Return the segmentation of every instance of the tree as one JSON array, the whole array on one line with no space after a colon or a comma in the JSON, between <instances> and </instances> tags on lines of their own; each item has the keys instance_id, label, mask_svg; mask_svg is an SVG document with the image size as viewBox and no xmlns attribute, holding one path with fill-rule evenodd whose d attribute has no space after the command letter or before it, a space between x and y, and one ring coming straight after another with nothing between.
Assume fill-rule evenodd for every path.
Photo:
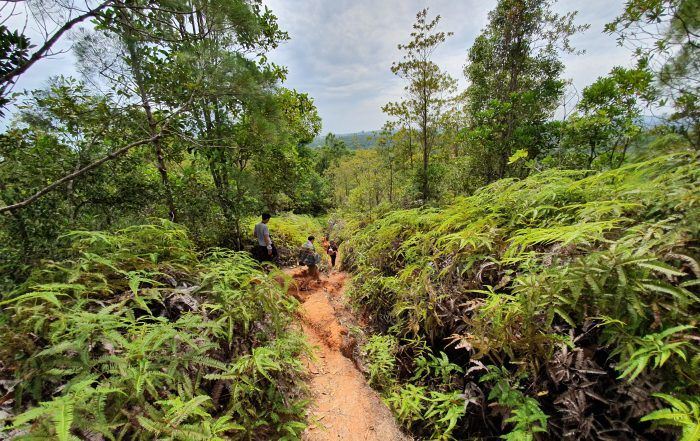
<instances>
[{"instance_id":1,"label":"tree","mask_svg":"<svg viewBox=\"0 0 700 441\"><path fill-rule=\"evenodd\" d=\"M316 162L316 171L321 175L330 167L337 164L343 157L349 154L349 150L344 140L338 138L332 133L328 133L325 138L325 142L318 150Z\"/></svg>"},{"instance_id":2,"label":"tree","mask_svg":"<svg viewBox=\"0 0 700 441\"><path fill-rule=\"evenodd\" d=\"M262 209L294 209L318 211L325 209L326 181L315 173L305 173L303 167L313 167L311 156L305 147L320 131L320 121L312 99L305 94L280 88L287 70L268 61L264 55L288 36L278 28L275 16L257 0L218 0L203 3L187 0L177 0L169 3L135 1L128 4L116 3L95 14L95 29L78 33L76 48L81 73L98 89L112 90L117 93L107 95L104 105L113 110L115 120L131 122L129 135L142 133L143 139L121 144L80 168L67 170L62 176L52 175L51 183L40 189L30 185L31 196L0 209L15 212L93 172L106 163L129 153L133 147L146 144L152 147L150 154L141 156L141 160L153 159L163 189L151 198L162 197L163 204L153 203L151 214L161 215L164 205L171 219L182 209L192 230L209 244L242 247L241 219ZM214 240L198 226L200 219L226 232L224 242ZM97 131L94 142L103 145L108 140ZM198 192L197 201L189 201L182 195ZM194 214L195 207L206 207L207 213Z\"/></svg>"},{"instance_id":3,"label":"tree","mask_svg":"<svg viewBox=\"0 0 700 441\"><path fill-rule=\"evenodd\" d=\"M327 171L333 185L333 194L335 205L341 208L348 208L357 213L369 214L383 204L388 204L390 196L390 174L384 162L378 149L366 149L355 151L346 157L337 165Z\"/></svg>"},{"instance_id":4,"label":"tree","mask_svg":"<svg viewBox=\"0 0 700 441\"><path fill-rule=\"evenodd\" d=\"M174 158L186 149L202 162L211 175L217 201L229 229L230 246L242 248L241 218L259 208L261 196L269 203L280 180L261 164L266 160L277 161L276 173L280 175L295 166L283 166L285 160L295 158L279 150L296 148L298 139L291 141L287 137L304 136L289 118L286 106L297 106L300 113L315 112L312 101L301 94L278 91L277 83L284 78L285 70L266 61L264 54L288 36L277 27L276 17L256 0L224 0L204 4L183 0L165 8L149 9L150 15L119 11L109 17L97 34L86 34L78 51L86 73L96 73L115 86L130 100L138 100L146 115L145 127L152 132L172 108L184 102L189 103L178 121L178 127L169 131L167 138L153 143L156 162L169 201L173 200L166 168L167 156ZM115 56L104 51L111 46Z\"/></svg>"},{"instance_id":5,"label":"tree","mask_svg":"<svg viewBox=\"0 0 700 441\"><path fill-rule=\"evenodd\" d=\"M516 150L526 149L530 157L537 157L545 144L543 140L547 135L547 123L557 107L566 82L561 78L564 66L559 57L560 51L573 52L568 39L575 33L587 27L574 25L575 11L561 16L551 11L552 0L500 0L495 9L489 13L489 23L477 38L469 51L467 64L464 71L469 83L467 91L468 109L471 122L464 134L470 146L470 153L479 165L475 174L487 183L506 176L508 172L508 159Z\"/></svg>"},{"instance_id":6,"label":"tree","mask_svg":"<svg viewBox=\"0 0 700 441\"><path fill-rule=\"evenodd\" d=\"M104 29L115 22L115 17L133 16L144 17L148 15L153 16L159 11L163 11L158 3L143 4L132 2L125 4L109 0L93 6L89 0L82 6L78 3L64 4L60 2L39 2L30 6L38 26L46 36L45 41L33 54L29 56L30 42L21 32L5 32L0 36L5 52L10 54L12 60L3 67L4 74L0 80L0 92L5 93L12 84L38 61L52 54L53 48L65 33L87 18L93 18L97 29ZM91 163L77 170L67 174L41 189L30 197L9 206L0 207L0 212L16 211L27 206L47 193L88 173L105 163L126 154L132 148L150 143L156 147L156 154L171 213L173 219L175 212L160 146L163 133L174 117L182 111L182 100L178 105L169 109L169 113L156 122L149 105L147 109L146 116L149 121L147 136L140 140L122 146ZM111 58L110 63L123 64L125 57L115 60ZM52 22L57 27L54 31L48 30ZM10 37L18 41L8 43ZM150 51L156 51L156 47L152 45ZM94 142L102 141L97 137ZM124 110L128 112L129 105ZM130 116L140 116L136 113Z\"/></svg>"},{"instance_id":7,"label":"tree","mask_svg":"<svg viewBox=\"0 0 700 441\"><path fill-rule=\"evenodd\" d=\"M119 10L116 19L112 28L121 39L126 52L123 60L130 70L135 91L144 112L149 135L154 138L158 131L158 127L160 123L154 114L154 107L157 103L154 96L156 92L151 90L159 84L158 74L161 70L148 68L147 63L158 63L158 56L157 49L151 46L152 42L142 41L136 37L133 28L136 17L125 10ZM157 136L152 142L156 164L165 193L166 201L169 211L169 217L171 221L177 221L177 212L174 201L173 192L168 173L163 150L163 140Z\"/></svg>"},{"instance_id":8,"label":"tree","mask_svg":"<svg viewBox=\"0 0 700 441\"><path fill-rule=\"evenodd\" d=\"M263 189L261 209L274 210L293 210L297 212L319 214L327 209L328 194L327 181L317 172L317 158L314 150L309 145L321 130L321 120L313 101L307 94L279 87L277 94L277 111L279 115L277 126L278 133L274 141L265 145L254 164L257 176L256 187Z\"/></svg>"},{"instance_id":9,"label":"tree","mask_svg":"<svg viewBox=\"0 0 700 441\"><path fill-rule=\"evenodd\" d=\"M284 77L286 70L267 61L265 53L289 37L277 27L276 17L266 8L261 7L260 2L243 0L226 0L223 5L214 5L209 8L195 8L195 18L192 26L180 31L181 38L188 43L182 48L186 62L178 64L177 80L187 88L187 81L194 81L202 85L184 125L191 129L191 134L184 135L190 142L189 150L207 166L215 187L216 199L230 231L228 245L240 249L243 245L242 218L255 211L274 209L278 204L278 195L284 191L294 195L294 187L289 185L289 174L296 171L299 144L311 141L321 127L313 101L304 94L280 88L278 84Z\"/></svg>"},{"instance_id":10,"label":"tree","mask_svg":"<svg viewBox=\"0 0 700 441\"><path fill-rule=\"evenodd\" d=\"M415 127L422 154L422 165L417 176L420 198L424 204L436 195L431 193L430 183L431 179L430 160L434 150L439 132L438 122L456 89L456 80L440 69L433 59L434 52L452 33L434 31L441 20L439 15L432 20L428 20L428 9L424 9L417 14L410 41L405 44L399 44L398 49L405 51L402 60L393 63L391 69L393 73L408 82L404 88L406 96L401 103L390 103L383 107L383 111L391 117L397 117L402 120L410 132L411 127Z\"/></svg>"},{"instance_id":11,"label":"tree","mask_svg":"<svg viewBox=\"0 0 700 441\"><path fill-rule=\"evenodd\" d=\"M580 152L585 158L585 167L590 169L596 159L603 154L607 160L607 166L611 168L621 165L624 160L630 143L641 131L641 110L638 102L645 100L652 100L653 92L651 88L652 74L645 70L615 67L608 76L598 78L595 82L584 89L576 111L568 120L564 129L563 147L579 151L584 146L588 153Z\"/></svg>"},{"instance_id":12,"label":"tree","mask_svg":"<svg viewBox=\"0 0 700 441\"><path fill-rule=\"evenodd\" d=\"M146 144L145 140L139 140L139 128L132 124L140 115L126 113L110 105L109 96L95 95L82 83L69 79L53 79L48 89L25 94L19 105L15 119L0 137L0 204L16 207L0 218L0 268L15 279L20 278L32 263L41 258L51 258L64 252L58 239L69 229L103 229L122 224L125 219L144 219L152 211L159 192L158 182L145 165L143 155L129 147L135 143ZM113 154L125 149L117 161L103 161ZM45 191L47 182L53 182L51 191ZM83 171L92 166L89 174Z\"/></svg>"},{"instance_id":13,"label":"tree","mask_svg":"<svg viewBox=\"0 0 700 441\"><path fill-rule=\"evenodd\" d=\"M389 103L382 108L385 113L394 119L386 122L383 131L386 134L393 134L391 142L397 147L393 151L397 157L399 150L407 161L408 166L412 168L414 164L414 149L415 135L412 126L412 118L406 102L399 103Z\"/></svg>"},{"instance_id":14,"label":"tree","mask_svg":"<svg viewBox=\"0 0 700 441\"><path fill-rule=\"evenodd\" d=\"M608 33L618 33L618 44L633 47L639 60L640 67L650 69L655 72L663 104L670 100L676 108L676 113L670 118L681 126L683 133L696 148L700 148L700 13L700 0L629 0L625 3L622 13L612 22L605 26Z\"/></svg>"}]
</instances>

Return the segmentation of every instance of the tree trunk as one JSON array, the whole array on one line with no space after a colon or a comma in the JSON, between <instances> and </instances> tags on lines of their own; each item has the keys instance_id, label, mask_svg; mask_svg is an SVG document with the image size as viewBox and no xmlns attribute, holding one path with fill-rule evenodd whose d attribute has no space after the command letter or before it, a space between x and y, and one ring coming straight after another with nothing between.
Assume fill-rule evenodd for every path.
<instances>
[{"instance_id":1,"label":"tree trunk","mask_svg":"<svg viewBox=\"0 0 700 441\"><path fill-rule=\"evenodd\" d=\"M411 169L412 169L414 164L413 161L413 155L412 134L412 130L409 124L408 127L408 140L409 156L409 160Z\"/></svg>"},{"instance_id":2,"label":"tree trunk","mask_svg":"<svg viewBox=\"0 0 700 441\"><path fill-rule=\"evenodd\" d=\"M28 264L32 255L30 247L30 239L23 216L19 213L15 212L10 212L11 216L15 219L16 223L22 250L23 250L22 263Z\"/></svg>"},{"instance_id":3,"label":"tree trunk","mask_svg":"<svg viewBox=\"0 0 700 441\"><path fill-rule=\"evenodd\" d=\"M618 164L617 167L621 167L623 164L625 160L626 155L630 142L629 138L624 144L623 147L620 159Z\"/></svg>"},{"instance_id":4,"label":"tree trunk","mask_svg":"<svg viewBox=\"0 0 700 441\"><path fill-rule=\"evenodd\" d=\"M126 44L131 62L131 68L134 75L134 79L138 88L142 106L146 116L150 136L155 137L157 133L157 123L153 115L149 97L146 89L143 75L141 69L141 61L135 47L135 44L127 33L126 38L127 40ZM165 192L166 201L169 211L169 217L172 222L177 222L177 213L174 201L172 188L170 184L162 147L162 140L158 137L153 141L153 145L156 158L156 163Z\"/></svg>"},{"instance_id":5,"label":"tree trunk","mask_svg":"<svg viewBox=\"0 0 700 441\"><path fill-rule=\"evenodd\" d=\"M425 78L423 86L422 119L421 123L422 133L423 167L422 188L423 203L427 202L429 198L429 182L428 178L429 160L428 129L428 101L429 99L425 84L426 80Z\"/></svg>"},{"instance_id":6,"label":"tree trunk","mask_svg":"<svg viewBox=\"0 0 700 441\"><path fill-rule=\"evenodd\" d=\"M587 169L590 169L592 165L592 163L595 158L596 151L596 147L595 143L594 143L590 145L589 157L588 158L587 165Z\"/></svg>"},{"instance_id":7,"label":"tree trunk","mask_svg":"<svg viewBox=\"0 0 700 441\"><path fill-rule=\"evenodd\" d=\"M164 187L166 195L166 200L169 210L169 217L172 222L177 222L177 213L174 201L172 188L169 181L160 140L155 140L154 145L157 160L158 168L162 183ZM155 126L151 126L151 134L157 133L156 132Z\"/></svg>"},{"instance_id":8,"label":"tree trunk","mask_svg":"<svg viewBox=\"0 0 700 441\"><path fill-rule=\"evenodd\" d=\"M389 186L389 203L393 205L393 161L390 161L390 167Z\"/></svg>"},{"instance_id":9,"label":"tree trunk","mask_svg":"<svg viewBox=\"0 0 700 441\"><path fill-rule=\"evenodd\" d=\"M519 78L523 64L523 60L526 56L524 49L523 35L519 34L513 35L513 30L519 30L521 33L523 16L523 5L519 3L512 25L507 27L505 38L505 45L507 49L507 58L506 62L509 66L508 72L509 78L508 84L504 91L503 100L511 100L511 107L507 114L505 123L506 128L500 143L501 154L497 159L498 163L496 179L503 179L506 175L508 159L514 146L513 139L516 123L516 118L518 107L514 105L513 97L519 90Z\"/></svg>"}]
</instances>

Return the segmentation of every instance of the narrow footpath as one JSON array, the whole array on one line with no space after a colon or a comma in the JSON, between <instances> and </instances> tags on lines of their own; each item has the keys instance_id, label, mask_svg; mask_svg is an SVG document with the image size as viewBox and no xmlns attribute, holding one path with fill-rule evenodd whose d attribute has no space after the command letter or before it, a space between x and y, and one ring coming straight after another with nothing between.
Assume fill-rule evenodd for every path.
<instances>
[{"instance_id":1,"label":"narrow footpath","mask_svg":"<svg viewBox=\"0 0 700 441\"><path fill-rule=\"evenodd\" d=\"M309 386L313 402L310 408L309 420L311 425L302 438L308 441L320 441L333 440L354 441L375 440L379 441L408 440L398 427L389 409L384 405L375 391L369 387L353 360L356 344L347 327L354 320L343 296L346 274L341 272L335 272L328 275L323 275L321 282L310 286L308 291L299 291L293 288L293 294L302 301L301 324L304 332L315 351L315 359L306 361L309 374ZM286 272L299 281L303 276L303 269L295 268Z\"/></svg>"}]
</instances>

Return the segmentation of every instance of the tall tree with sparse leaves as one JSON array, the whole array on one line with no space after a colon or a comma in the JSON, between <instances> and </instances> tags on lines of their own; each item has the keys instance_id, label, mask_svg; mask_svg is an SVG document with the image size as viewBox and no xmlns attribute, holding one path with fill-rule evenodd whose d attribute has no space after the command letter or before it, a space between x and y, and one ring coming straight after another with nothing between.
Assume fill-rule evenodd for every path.
<instances>
[{"instance_id":1,"label":"tall tree with sparse leaves","mask_svg":"<svg viewBox=\"0 0 700 441\"><path fill-rule=\"evenodd\" d=\"M410 41L405 44L399 44L398 48L404 52L403 59L393 63L391 69L393 73L406 81L404 102L390 103L383 107L383 111L391 117L397 117L405 120L406 127L415 127L422 154L422 163L417 175L417 181L420 198L424 203L435 197L431 187L431 156L434 150L439 133L439 121L456 90L456 80L440 68L433 60L435 51L453 33L436 31L441 18L439 15L432 19L428 19L428 9L423 9L417 15Z\"/></svg>"}]
</instances>

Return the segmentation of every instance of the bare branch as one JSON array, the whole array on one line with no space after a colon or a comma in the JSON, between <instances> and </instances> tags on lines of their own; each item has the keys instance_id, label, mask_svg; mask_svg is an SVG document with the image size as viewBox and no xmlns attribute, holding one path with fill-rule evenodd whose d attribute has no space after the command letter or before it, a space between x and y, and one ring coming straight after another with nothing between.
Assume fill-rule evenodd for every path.
<instances>
[{"instance_id":1,"label":"bare branch","mask_svg":"<svg viewBox=\"0 0 700 441\"><path fill-rule=\"evenodd\" d=\"M27 61L4 75L0 79L0 85L5 85L14 81L19 76L28 70L35 63L46 56L46 55L63 34L79 23L90 17L94 16L100 11L107 7L113 0L106 0L97 7L68 21L49 38L45 42Z\"/></svg>"},{"instance_id":2,"label":"bare branch","mask_svg":"<svg viewBox=\"0 0 700 441\"><path fill-rule=\"evenodd\" d=\"M107 161L115 159L126 153L131 149L137 146L150 143L163 136L161 132L152 137L131 143L119 149L114 151L98 160L72 173L61 178L49 185L43 188L30 197L20 202L8 206L0 207L0 213L7 212L13 212L27 206L46 194L60 186L98 167Z\"/></svg>"}]
</instances>

